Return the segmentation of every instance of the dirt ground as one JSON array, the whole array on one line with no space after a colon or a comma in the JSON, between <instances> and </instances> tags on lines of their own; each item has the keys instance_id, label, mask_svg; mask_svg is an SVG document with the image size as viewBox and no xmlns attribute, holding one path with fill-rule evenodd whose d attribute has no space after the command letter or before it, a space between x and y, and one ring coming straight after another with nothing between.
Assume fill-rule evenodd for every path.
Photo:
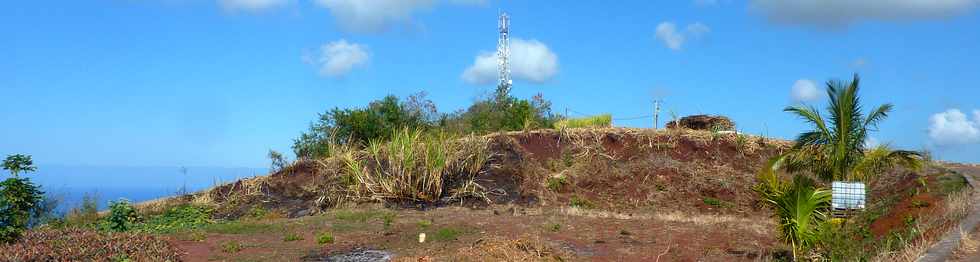
<instances>
[{"instance_id":1,"label":"dirt ground","mask_svg":"<svg viewBox=\"0 0 980 262\"><path fill-rule=\"evenodd\" d=\"M754 217L715 215L691 215L682 213L617 214L568 209L545 210L512 206L501 206L496 208L479 210L459 207L448 207L422 211L409 210L395 211L380 208L332 211L325 214L294 219L282 219L254 222L260 230L245 230L241 233L207 233L203 239L192 240L179 234L170 237L170 241L186 252L182 258L188 261L324 261L325 256L361 249L383 250L391 253L395 261L456 260L483 261L494 258L477 256L482 252L461 252L489 239L525 240L540 245L551 255L547 257L537 257L532 260L546 260L557 257L567 261L726 261L749 261L772 256L769 247L777 245L772 233L770 219L765 216ZM317 235L323 232L330 232L334 237L334 243L317 244ZM242 248L237 251L229 251L221 246L238 242ZM290 232L301 236L302 240L285 241L284 236ZM419 233L425 233L428 239L425 243L418 243ZM391 217L389 226L384 225L386 214ZM518 249L518 253L531 252Z\"/></svg>"}]
</instances>

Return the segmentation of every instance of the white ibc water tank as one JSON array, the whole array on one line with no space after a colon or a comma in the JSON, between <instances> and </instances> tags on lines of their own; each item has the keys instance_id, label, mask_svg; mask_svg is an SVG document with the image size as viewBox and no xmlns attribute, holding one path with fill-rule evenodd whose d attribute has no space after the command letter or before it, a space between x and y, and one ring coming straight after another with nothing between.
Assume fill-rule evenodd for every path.
<instances>
[{"instance_id":1,"label":"white ibc water tank","mask_svg":"<svg viewBox=\"0 0 980 262\"><path fill-rule=\"evenodd\" d=\"M861 182L852 182L836 181L832 183L832 209L865 209L865 202L866 194L865 185Z\"/></svg>"}]
</instances>

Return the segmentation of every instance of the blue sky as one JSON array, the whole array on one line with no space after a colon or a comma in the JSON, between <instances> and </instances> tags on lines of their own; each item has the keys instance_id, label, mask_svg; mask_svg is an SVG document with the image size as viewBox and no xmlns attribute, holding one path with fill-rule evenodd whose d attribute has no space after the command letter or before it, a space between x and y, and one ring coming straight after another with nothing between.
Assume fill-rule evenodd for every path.
<instances>
[{"instance_id":1,"label":"blue sky","mask_svg":"<svg viewBox=\"0 0 980 262\"><path fill-rule=\"evenodd\" d=\"M911 149L931 149L940 159L980 162L980 43L980 4L977 0L923 1L840 1L771 0L617 1L610 1L350 0L302 0L112 1L13 1L0 11L0 139L0 154L27 153L40 165L264 167L268 149L290 152L291 141L321 112L333 107L361 106L386 94L405 95L425 90L443 112L459 110L492 89L493 70L484 61L496 45L496 17L500 9L511 13L514 54L515 96L526 97L542 92L560 113L566 108L583 114L612 113L616 119L651 114L654 97L665 100L663 120L673 111L680 115L702 113L730 115L744 131L789 139L807 126L780 109L800 101L823 105L822 82L861 73L864 100L868 105L891 102L897 109L873 137L880 142ZM620 126L651 127L652 119L615 121Z\"/></svg>"}]
</instances>

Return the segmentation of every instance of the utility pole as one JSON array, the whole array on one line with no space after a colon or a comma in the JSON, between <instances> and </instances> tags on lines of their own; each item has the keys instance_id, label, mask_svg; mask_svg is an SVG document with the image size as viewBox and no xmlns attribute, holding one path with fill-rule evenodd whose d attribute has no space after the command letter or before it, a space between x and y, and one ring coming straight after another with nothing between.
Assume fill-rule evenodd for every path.
<instances>
[{"instance_id":1,"label":"utility pole","mask_svg":"<svg viewBox=\"0 0 980 262\"><path fill-rule=\"evenodd\" d=\"M654 128L655 130L659 129L659 113L661 108L661 104L662 100L658 99L657 99L655 100L654 101L654 107L655 105L654 112Z\"/></svg>"}]
</instances>

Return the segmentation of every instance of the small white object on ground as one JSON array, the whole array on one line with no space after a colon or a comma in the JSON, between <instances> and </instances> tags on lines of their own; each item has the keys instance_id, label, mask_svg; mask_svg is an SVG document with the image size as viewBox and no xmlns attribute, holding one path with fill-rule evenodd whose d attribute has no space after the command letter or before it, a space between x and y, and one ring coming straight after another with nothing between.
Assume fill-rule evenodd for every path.
<instances>
[{"instance_id":1,"label":"small white object on ground","mask_svg":"<svg viewBox=\"0 0 980 262\"><path fill-rule=\"evenodd\" d=\"M423 243L425 242L426 234L424 233L420 233L419 236L419 243Z\"/></svg>"}]
</instances>

